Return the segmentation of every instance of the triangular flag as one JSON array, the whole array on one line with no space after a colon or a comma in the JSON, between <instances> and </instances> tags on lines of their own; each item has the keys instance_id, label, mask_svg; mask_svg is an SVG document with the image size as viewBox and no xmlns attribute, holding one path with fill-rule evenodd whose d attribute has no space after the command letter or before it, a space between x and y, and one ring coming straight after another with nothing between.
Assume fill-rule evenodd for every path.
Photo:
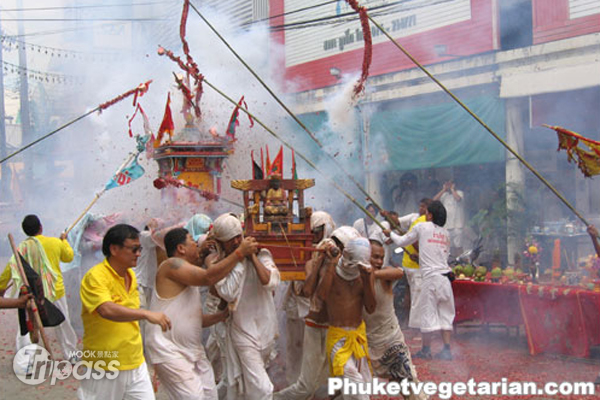
<instances>
[{"instance_id":1,"label":"triangular flag","mask_svg":"<svg viewBox=\"0 0 600 400\"><path fill-rule=\"evenodd\" d=\"M280 175L283 175L283 147L281 146L277 156L276 157L271 165L271 167L268 175L270 176L276 173Z\"/></svg>"},{"instance_id":2,"label":"triangular flag","mask_svg":"<svg viewBox=\"0 0 600 400\"><path fill-rule=\"evenodd\" d=\"M136 156L129 165L123 168L114 175L109 182L105 185L105 190L108 190L117 187L123 186L137 179L142 176L145 172L143 168L138 162L138 157Z\"/></svg>"},{"instance_id":3,"label":"triangular flag","mask_svg":"<svg viewBox=\"0 0 600 400\"><path fill-rule=\"evenodd\" d=\"M270 173L271 168L271 164L270 160L268 144L266 147L266 167L264 171L268 172L267 173L267 178Z\"/></svg>"},{"instance_id":4,"label":"triangular flag","mask_svg":"<svg viewBox=\"0 0 600 400\"><path fill-rule=\"evenodd\" d=\"M165 112L159 129L157 135L156 139L154 141L154 147L159 147L165 133L169 134L170 139L172 137L174 130L174 124L170 107L170 92L168 95L167 102L165 108Z\"/></svg>"}]
</instances>

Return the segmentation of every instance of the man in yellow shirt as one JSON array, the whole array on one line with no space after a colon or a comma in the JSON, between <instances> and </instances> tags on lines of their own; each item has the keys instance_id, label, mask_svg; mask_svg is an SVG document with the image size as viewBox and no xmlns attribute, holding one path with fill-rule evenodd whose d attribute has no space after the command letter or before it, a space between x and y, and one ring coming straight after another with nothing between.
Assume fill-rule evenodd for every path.
<instances>
[{"instance_id":1,"label":"man in yellow shirt","mask_svg":"<svg viewBox=\"0 0 600 400\"><path fill-rule=\"evenodd\" d=\"M83 356L90 366L111 371L118 370L118 374L110 379L105 375L97 380L93 374L82 381L77 393L79 399L154 399L154 394L143 352L142 340L138 320L146 320L150 323L160 325L164 332L171 328L171 320L163 313L141 309L136 277L131 268L136 266L141 250L138 230L130 225L120 224L109 229L103 239L102 250L106 259L89 270L82 280L80 292L82 304L82 317L84 329L83 342Z\"/></svg>"},{"instance_id":2,"label":"man in yellow shirt","mask_svg":"<svg viewBox=\"0 0 600 400\"><path fill-rule=\"evenodd\" d=\"M41 245L43 251L39 258L32 258L38 261L30 266L38 273L46 268L51 268L51 281L45 289L45 297L52 301L54 305L58 307L65 317L65 321L54 329L65 358L73 363L77 361L74 355L77 350L77 336L70 322L68 306L66 298L62 274L60 267L60 262L69 262L73 260L73 251L66 238L66 234L61 234L60 238L43 236L43 227L37 215L27 215L22 222L22 229L28 237L26 241L35 247ZM19 280L12 275L16 273L8 265L0 277L0 294L6 289L10 280ZM17 336L17 349L30 344L28 336ZM22 246L26 243L23 243L19 246L23 254ZM47 264L42 266L34 264Z\"/></svg>"}]
</instances>

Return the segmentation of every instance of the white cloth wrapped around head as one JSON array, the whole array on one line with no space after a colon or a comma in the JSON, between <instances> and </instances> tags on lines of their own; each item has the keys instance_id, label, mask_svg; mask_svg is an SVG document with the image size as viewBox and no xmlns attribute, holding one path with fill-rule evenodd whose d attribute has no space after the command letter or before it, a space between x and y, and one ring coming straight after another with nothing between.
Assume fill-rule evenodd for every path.
<instances>
[{"instance_id":1,"label":"white cloth wrapped around head","mask_svg":"<svg viewBox=\"0 0 600 400\"><path fill-rule=\"evenodd\" d=\"M214 222L212 231L215 239L221 242L226 242L243 233L242 225L240 221L237 217L229 213L220 215Z\"/></svg>"},{"instance_id":2,"label":"white cloth wrapped around head","mask_svg":"<svg viewBox=\"0 0 600 400\"><path fill-rule=\"evenodd\" d=\"M361 237L360 233L354 228L349 226L341 226L333 231L331 235L332 238L335 238L345 247L350 240Z\"/></svg>"},{"instance_id":3,"label":"white cloth wrapped around head","mask_svg":"<svg viewBox=\"0 0 600 400\"><path fill-rule=\"evenodd\" d=\"M369 240L363 237L359 237L350 240L345 246L342 257L340 259L336 268L337 274L342 278L348 281L354 280L360 275L359 268L361 265L370 269L370 259L371 249Z\"/></svg>"},{"instance_id":4,"label":"white cloth wrapped around head","mask_svg":"<svg viewBox=\"0 0 600 400\"><path fill-rule=\"evenodd\" d=\"M329 238L332 234L336 227L332 217L327 212L321 211L316 211L311 215L310 224L312 230L321 227L319 226L324 226L324 232L323 239Z\"/></svg>"}]
</instances>

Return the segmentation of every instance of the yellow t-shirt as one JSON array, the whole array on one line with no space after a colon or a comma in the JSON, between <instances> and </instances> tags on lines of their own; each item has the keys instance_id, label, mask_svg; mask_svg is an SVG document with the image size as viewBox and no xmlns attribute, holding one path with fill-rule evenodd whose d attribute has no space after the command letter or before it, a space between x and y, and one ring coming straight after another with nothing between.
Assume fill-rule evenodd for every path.
<instances>
[{"instance_id":1,"label":"yellow t-shirt","mask_svg":"<svg viewBox=\"0 0 600 400\"><path fill-rule=\"evenodd\" d=\"M417 253L416 249L413 245L405 246L405 250L402 263L403 267L413 269L419 269L419 263L411 260L410 255ZM415 225L422 222L426 222L426 216L422 215L417 218L410 226L408 231L412 230Z\"/></svg>"},{"instance_id":2,"label":"yellow t-shirt","mask_svg":"<svg viewBox=\"0 0 600 400\"><path fill-rule=\"evenodd\" d=\"M110 302L133 309L138 309L140 305L139 295L135 274L131 269L127 271L131 279L130 292L126 291L124 278L120 277L105 259L102 263L96 265L87 272L82 280L80 292L82 304L82 317L84 330L83 341L83 359L92 362L102 360L108 365L110 361L117 360L121 364L115 369L124 370L131 370L137 368L145 361L139 325L138 321L124 322L116 322L101 317L96 310L103 303Z\"/></svg>"},{"instance_id":3,"label":"yellow t-shirt","mask_svg":"<svg viewBox=\"0 0 600 400\"><path fill-rule=\"evenodd\" d=\"M56 295L56 299L60 299L65 295L65 291L62 273L60 267L60 262L64 262L67 263L73 261L74 254L72 249L67 240L63 240L53 237L47 237L42 235L38 235L34 237L39 240L43 247L46 253L46 255L53 269L57 274L57 279L54 283L54 287Z\"/></svg>"}]
</instances>

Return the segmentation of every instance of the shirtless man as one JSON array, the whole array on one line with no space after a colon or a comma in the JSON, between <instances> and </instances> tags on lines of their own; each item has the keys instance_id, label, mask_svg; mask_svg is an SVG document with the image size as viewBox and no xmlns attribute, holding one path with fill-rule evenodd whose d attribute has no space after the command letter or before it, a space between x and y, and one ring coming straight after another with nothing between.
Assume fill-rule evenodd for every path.
<instances>
[{"instance_id":1,"label":"shirtless man","mask_svg":"<svg viewBox=\"0 0 600 400\"><path fill-rule=\"evenodd\" d=\"M210 286L224 277L234 268L239 258L233 254L214 264L207 270L200 268L209 251L211 242L206 240L200 248L185 228L176 228L169 231L164 238L165 247L169 258L160 265L156 275L156 289L152 295L150 310L164 313L171 319L172 329L166 334L153 325L148 326L146 343L150 360L154 364L160 380L171 399L217 399L213 370L206 357L202 341L202 328L225 320L228 315L227 310L217 314L203 316L200 286ZM245 239L238 249L243 256L253 254L256 250L256 243Z\"/></svg>"},{"instance_id":2,"label":"shirtless man","mask_svg":"<svg viewBox=\"0 0 600 400\"><path fill-rule=\"evenodd\" d=\"M393 286L395 281L403 277L404 270L384 265L385 249L381 242L371 239L371 254L370 263L374 270L375 280L375 296L377 304L376 310L372 314L362 313L366 324L369 354L375 375L393 381L400 382L405 379L418 383L416 370L412 362L409 349L405 341L394 310L394 299ZM428 398L425 394L418 395L412 394L404 397L411 400L424 399Z\"/></svg>"},{"instance_id":3,"label":"shirtless man","mask_svg":"<svg viewBox=\"0 0 600 400\"><path fill-rule=\"evenodd\" d=\"M310 299L309 310L305 318L304 335L299 375L297 381L281 391L274 394L274 400L300 400L311 398L320 386L326 384L329 375L326 351L326 338L328 326L327 309L316 295L316 289L318 284L322 279L328 265L333 262L332 258L326 257L324 253L314 252L312 258L305 264L306 278L303 285L297 285L300 289L302 297ZM327 248L336 245L331 238L336 225L330 215L325 212L318 211L311 214L311 228L313 235L313 243L319 248ZM297 286L292 286L293 291ZM298 296L298 300L303 298Z\"/></svg>"},{"instance_id":4,"label":"shirtless man","mask_svg":"<svg viewBox=\"0 0 600 400\"><path fill-rule=\"evenodd\" d=\"M343 256L337 255L329 249L328 256L334 260L328 266L322 281L317 290L317 294L325 303L327 307L328 319L330 324L327 335L327 350L331 376L341 376L355 382L371 382L371 375L368 360L366 329L362 316L363 308L369 313L375 312L376 302L374 291L374 277L373 270L369 263L371 250L368 239L360 237L349 241L344 247ZM343 399L368 399L369 395L358 395L352 396L344 395Z\"/></svg>"}]
</instances>

